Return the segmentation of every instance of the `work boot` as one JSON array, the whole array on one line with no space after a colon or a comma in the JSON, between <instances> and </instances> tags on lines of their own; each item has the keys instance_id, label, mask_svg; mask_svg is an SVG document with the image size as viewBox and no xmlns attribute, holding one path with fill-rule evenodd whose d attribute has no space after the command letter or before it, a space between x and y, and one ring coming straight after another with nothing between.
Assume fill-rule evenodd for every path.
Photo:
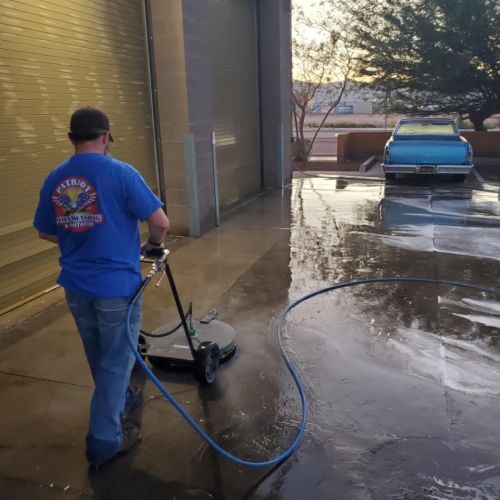
<instances>
[{"instance_id":1,"label":"work boot","mask_svg":"<svg viewBox=\"0 0 500 500\"><path fill-rule=\"evenodd\" d=\"M123 455L127 453L136 447L140 443L141 439L140 429L136 426L130 425L123 429L122 445L118 453L119 455Z\"/></svg>"},{"instance_id":2,"label":"work boot","mask_svg":"<svg viewBox=\"0 0 500 500\"><path fill-rule=\"evenodd\" d=\"M140 443L141 439L140 430L137 426L131 425L127 425L123 427L122 436L122 444L119 450L113 455L107 459L100 462L89 463L89 467L93 470L95 470L119 457L124 455L131 451Z\"/></svg>"}]
</instances>

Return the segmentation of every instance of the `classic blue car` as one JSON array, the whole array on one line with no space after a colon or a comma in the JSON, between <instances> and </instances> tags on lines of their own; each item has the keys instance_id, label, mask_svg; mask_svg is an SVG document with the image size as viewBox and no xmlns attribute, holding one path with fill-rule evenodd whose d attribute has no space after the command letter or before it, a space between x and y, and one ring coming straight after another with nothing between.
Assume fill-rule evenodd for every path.
<instances>
[{"instance_id":1,"label":"classic blue car","mask_svg":"<svg viewBox=\"0 0 500 500\"><path fill-rule=\"evenodd\" d=\"M462 182L473 167L472 159L473 155L470 143L460 135L460 131L454 120L446 118L419 118L417 119L403 119L399 121L385 147L383 166L386 179L394 179L397 173L405 173L431 175L453 174L455 180Z\"/></svg>"}]
</instances>

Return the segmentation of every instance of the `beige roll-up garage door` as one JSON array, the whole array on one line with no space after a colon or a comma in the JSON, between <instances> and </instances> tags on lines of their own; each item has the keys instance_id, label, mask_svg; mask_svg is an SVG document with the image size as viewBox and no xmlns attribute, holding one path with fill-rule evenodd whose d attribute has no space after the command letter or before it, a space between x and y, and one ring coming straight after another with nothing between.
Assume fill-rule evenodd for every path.
<instances>
[{"instance_id":1,"label":"beige roll-up garage door","mask_svg":"<svg viewBox=\"0 0 500 500\"><path fill-rule=\"evenodd\" d=\"M111 154L136 166L155 190L157 182L145 32L143 20L143 1L137 0L0 0L0 309L4 310L53 284L57 271L57 250L49 244L38 240L31 224L40 186L46 174L72 152L67 136L69 116L74 109L88 105L99 107L109 115L114 141Z\"/></svg>"},{"instance_id":2,"label":"beige roll-up garage door","mask_svg":"<svg viewBox=\"0 0 500 500\"><path fill-rule=\"evenodd\" d=\"M212 77L214 97L214 117L217 146L217 156L220 200L220 204L223 209L246 197L259 191L261 184L259 158L258 115L257 37L256 0L210 0L211 7L210 12L209 28L212 58Z\"/></svg>"}]
</instances>

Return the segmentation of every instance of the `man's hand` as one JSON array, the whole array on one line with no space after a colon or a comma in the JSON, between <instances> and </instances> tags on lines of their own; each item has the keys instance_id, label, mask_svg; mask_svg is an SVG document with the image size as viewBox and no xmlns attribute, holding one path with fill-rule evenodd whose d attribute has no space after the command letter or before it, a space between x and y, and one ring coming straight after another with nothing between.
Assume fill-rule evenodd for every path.
<instances>
[{"instance_id":1,"label":"man's hand","mask_svg":"<svg viewBox=\"0 0 500 500\"><path fill-rule=\"evenodd\" d=\"M165 248L163 242L169 227L169 221L162 208L159 208L147 219L149 231L149 236L147 242L143 243L141 247L141 254L144 256L159 256L163 255L163 251Z\"/></svg>"},{"instance_id":2,"label":"man's hand","mask_svg":"<svg viewBox=\"0 0 500 500\"><path fill-rule=\"evenodd\" d=\"M163 243L158 243L160 244L151 243L149 240L147 241L141 245L141 253L144 257L153 256L161 256L165 247Z\"/></svg>"}]
</instances>

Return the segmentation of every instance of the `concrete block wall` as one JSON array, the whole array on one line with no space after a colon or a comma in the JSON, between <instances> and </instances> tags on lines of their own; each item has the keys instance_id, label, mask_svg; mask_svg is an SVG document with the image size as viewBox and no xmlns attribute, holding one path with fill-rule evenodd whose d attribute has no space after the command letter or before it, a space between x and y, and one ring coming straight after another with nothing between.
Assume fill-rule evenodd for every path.
<instances>
[{"instance_id":1,"label":"concrete block wall","mask_svg":"<svg viewBox=\"0 0 500 500\"><path fill-rule=\"evenodd\" d=\"M151 23L155 57L156 83L160 132L163 161L159 175L164 177L165 192L168 216L171 221L171 232L175 234L187 234L189 223L189 210L186 189L185 142L188 131L188 100L186 79L187 75L185 54L182 0L150 0Z\"/></svg>"},{"instance_id":2,"label":"concrete block wall","mask_svg":"<svg viewBox=\"0 0 500 500\"><path fill-rule=\"evenodd\" d=\"M190 207L190 188L187 182L187 165L194 165L197 178L196 194L198 203L195 217L198 221L201 235L215 226L215 203L211 137L213 126L213 95L207 39L210 2L199 0L149 0L155 61L157 100L163 162L161 173L164 182L168 216L172 223L172 234L187 234L192 233L193 212ZM263 182L264 187L281 187L291 180L291 11L290 0L254 0L259 3L261 32L261 48L262 148L264 177ZM187 141L192 141L192 147L186 147ZM193 158L188 157L191 150Z\"/></svg>"},{"instance_id":3,"label":"concrete block wall","mask_svg":"<svg viewBox=\"0 0 500 500\"><path fill-rule=\"evenodd\" d=\"M465 131L461 133L472 145L474 156L479 157L500 157L500 132L494 131L481 132L469 131Z\"/></svg>"},{"instance_id":4,"label":"concrete block wall","mask_svg":"<svg viewBox=\"0 0 500 500\"><path fill-rule=\"evenodd\" d=\"M382 156L385 144L392 132L378 131L376 132L351 132L339 134L337 138L337 160L339 164L349 160L363 160L373 155Z\"/></svg>"}]
</instances>

